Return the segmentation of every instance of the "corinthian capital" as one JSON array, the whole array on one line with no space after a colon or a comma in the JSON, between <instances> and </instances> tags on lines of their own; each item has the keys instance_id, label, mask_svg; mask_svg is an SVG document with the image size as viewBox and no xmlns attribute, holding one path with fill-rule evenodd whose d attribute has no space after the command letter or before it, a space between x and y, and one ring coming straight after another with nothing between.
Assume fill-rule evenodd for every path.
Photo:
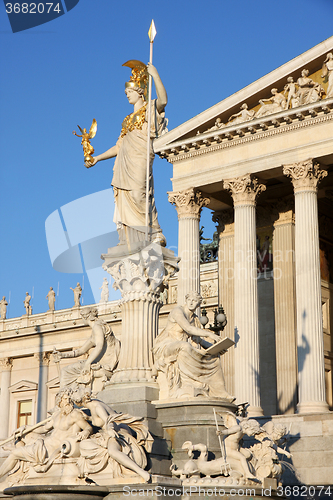
<instances>
[{"instance_id":1,"label":"corinthian capital","mask_svg":"<svg viewBox=\"0 0 333 500\"><path fill-rule=\"evenodd\" d=\"M12 368L12 358L6 357L0 359L0 367L2 371L10 371Z\"/></svg>"},{"instance_id":2,"label":"corinthian capital","mask_svg":"<svg viewBox=\"0 0 333 500\"><path fill-rule=\"evenodd\" d=\"M51 353L49 352L37 352L39 353L34 353L34 358L38 360L39 365L46 366L48 366L50 361Z\"/></svg>"},{"instance_id":3,"label":"corinthian capital","mask_svg":"<svg viewBox=\"0 0 333 500\"><path fill-rule=\"evenodd\" d=\"M266 190L266 186L264 184L260 184L259 180L255 177L251 177L248 173L247 175L232 179L226 180L223 183L223 188L229 191L234 201L234 205L251 204L255 204L257 196L262 192Z\"/></svg>"},{"instance_id":4,"label":"corinthian capital","mask_svg":"<svg viewBox=\"0 0 333 500\"><path fill-rule=\"evenodd\" d=\"M168 198L169 202L175 206L178 214L178 219L185 218L197 218L199 219L202 207L209 205L210 199L211 198L203 197L201 191L196 191L192 188L187 190L176 192L168 192Z\"/></svg>"},{"instance_id":5,"label":"corinthian capital","mask_svg":"<svg viewBox=\"0 0 333 500\"><path fill-rule=\"evenodd\" d=\"M320 170L320 164L314 163L312 159L309 159L303 162L299 162L292 164L283 166L283 174L291 178L294 188L295 193L302 191L307 191L309 190L316 191L318 183L325 177L328 175L327 170Z\"/></svg>"}]
</instances>

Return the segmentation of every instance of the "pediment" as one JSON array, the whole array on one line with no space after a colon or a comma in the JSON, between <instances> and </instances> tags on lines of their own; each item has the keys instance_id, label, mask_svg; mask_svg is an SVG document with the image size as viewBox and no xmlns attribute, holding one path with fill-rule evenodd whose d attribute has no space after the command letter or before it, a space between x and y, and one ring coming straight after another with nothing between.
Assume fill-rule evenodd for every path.
<instances>
[{"instance_id":1,"label":"pediment","mask_svg":"<svg viewBox=\"0 0 333 500\"><path fill-rule=\"evenodd\" d=\"M9 387L9 391L12 393L22 392L31 391L35 391L39 388L37 383L25 380L23 380L16 383Z\"/></svg>"},{"instance_id":2,"label":"pediment","mask_svg":"<svg viewBox=\"0 0 333 500\"><path fill-rule=\"evenodd\" d=\"M60 389L60 383L59 376L57 376L47 382L46 385L48 388L49 389Z\"/></svg>"},{"instance_id":3,"label":"pediment","mask_svg":"<svg viewBox=\"0 0 333 500\"><path fill-rule=\"evenodd\" d=\"M293 119L293 115L301 114L304 107L309 108L310 103L314 111L309 114L316 114L316 108L331 106L332 96L330 99L326 94L328 86L327 77L322 77L322 70L327 54L333 51L333 36L259 79L251 84L158 138L154 142L154 151L162 157L168 157L190 149L208 145L215 140L220 140L223 135L227 140L236 137L239 128L241 137L244 133L242 127L252 128L251 132L255 132L263 124L267 128L265 123L273 118L281 121L281 116L288 115L287 124ZM291 95L288 101L288 78L292 78L297 92L301 86L301 72L305 69L309 71L307 77L322 87L318 88L318 100L310 102L298 92L298 98L292 102ZM273 95L271 89L277 89L278 94L282 94L286 102L281 101L281 107L272 107L263 111L261 102L268 105ZM240 114L242 105L244 113Z\"/></svg>"}]
</instances>

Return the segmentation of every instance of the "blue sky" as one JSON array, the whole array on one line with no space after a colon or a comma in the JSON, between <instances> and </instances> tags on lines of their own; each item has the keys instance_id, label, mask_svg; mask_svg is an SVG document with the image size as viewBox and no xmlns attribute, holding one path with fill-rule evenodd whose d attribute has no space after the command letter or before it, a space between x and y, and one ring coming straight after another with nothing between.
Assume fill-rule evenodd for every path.
<instances>
[{"instance_id":1,"label":"blue sky","mask_svg":"<svg viewBox=\"0 0 333 500\"><path fill-rule=\"evenodd\" d=\"M149 54L148 28L153 17L158 32L154 44L154 62L167 89L169 101L166 109L170 130L332 35L333 17L333 0L302 0L273 2L269 0L242 0L231 2L225 0L197 1L146 1L80 0L76 7L60 18L36 28L12 34L4 5L0 3L0 34L2 74L0 86L1 133L0 218L0 295L11 299L7 317L21 316L24 312L23 302L26 291L33 292L33 313L47 311L46 295L51 285L58 293L56 309L73 306L73 294L70 288L84 281L83 304L95 302L87 279L82 273L66 274L52 269L45 233L45 221L55 210L83 197L109 189L112 176L113 160L98 163L93 169L84 168L80 140L71 134L78 125L89 127L93 118L97 118L98 132L92 143L97 154L114 145L120 132L122 120L132 110L124 94L124 84L131 72L121 64L130 59L137 59L147 62ZM177 250L178 228L176 210L168 203L166 191L172 191L172 165L156 157L154 165L155 193L160 223L167 238L168 245ZM112 201L100 204L90 220L80 205L72 206L79 226L86 222L90 227L112 219ZM215 229L207 208L202 217L206 237L210 237Z\"/></svg>"}]
</instances>

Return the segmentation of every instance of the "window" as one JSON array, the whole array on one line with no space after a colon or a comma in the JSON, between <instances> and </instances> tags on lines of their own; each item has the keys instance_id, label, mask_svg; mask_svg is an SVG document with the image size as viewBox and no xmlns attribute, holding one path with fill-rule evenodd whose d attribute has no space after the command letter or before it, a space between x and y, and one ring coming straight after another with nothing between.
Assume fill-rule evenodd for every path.
<instances>
[{"instance_id":1,"label":"window","mask_svg":"<svg viewBox=\"0 0 333 500\"><path fill-rule=\"evenodd\" d=\"M31 425L32 423L32 400L27 400L23 401L19 401L18 404L18 410L17 427L19 427L25 425Z\"/></svg>"}]
</instances>

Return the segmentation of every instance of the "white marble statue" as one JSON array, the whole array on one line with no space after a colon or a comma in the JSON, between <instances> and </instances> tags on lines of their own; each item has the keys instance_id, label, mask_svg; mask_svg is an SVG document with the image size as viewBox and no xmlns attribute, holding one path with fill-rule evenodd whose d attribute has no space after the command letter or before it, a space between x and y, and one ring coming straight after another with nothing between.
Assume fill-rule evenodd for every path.
<instances>
[{"instance_id":1,"label":"white marble statue","mask_svg":"<svg viewBox=\"0 0 333 500\"><path fill-rule=\"evenodd\" d=\"M296 98L299 106L316 102L320 100L324 92L323 87L318 83L313 80L309 77L308 78L309 72L307 69L303 69L301 73L301 77L297 81L298 89Z\"/></svg>"},{"instance_id":2,"label":"white marble statue","mask_svg":"<svg viewBox=\"0 0 333 500\"><path fill-rule=\"evenodd\" d=\"M162 332L156 338L153 349L154 359L154 373L162 372L165 376L168 384L169 398L192 398L196 396L203 396L213 398L221 398L231 401L235 400L226 390L219 356L206 355L206 348L212 345L203 338L206 338L214 343L222 339L209 330L203 330L195 311L201 303L201 296L194 291L186 295L186 303L182 306L175 307L169 314L166 326Z\"/></svg>"},{"instance_id":3,"label":"white marble statue","mask_svg":"<svg viewBox=\"0 0 333 500\"><path fill-rule=\"evenodd\" d=\"M205 132L207 132L221 129L221 128L225 127L225 124L222 122L220 117L218 117L215 122L214 126L206 130ZM199 134L201 133L199 130Z\"/></svg>"},{"instance_id":4,"label":"white marble statue","mask_svg":"<svg viewBox=\"0 0 333 500\"><path fill-rule=\"evenodd\" d=\"M3 297L0 301L0 318L3 320L7 319L6 318L8 302L7 303L6 298L4 295Z\"/></svg>"},{"instance_id":5,"label":"white marble statue","mask_svg":"<svg viewBox=\"0 0 333 500\"><path fill-rule=\"evenodd\" d=\"M228 122L232 121L232 125L233 125L247 121L251 120L254 118L255 112L254 110L248 110L248 106L245 102L241 107L241 111L230 116L228 120Z\"/></svg>"},{"instance_id":6,"label":"white marble statue","mask_svg":"<svg viewBox=\"0 0 333 500\"><path fill-rule=\"evenodd\" d=\"M216 432L223 439L220 441L222 457L212 460L208 460L208 449L206 445L201 443L197 444L187 441L183 444L182 449L186 450L189 456L189 461L185 463L183 469L178 469L174 464L171 468L172 475L177 476L181 479L204 476L209 477L214 476L227 477L231 480L223 479L221 484L244 484L263 483L265 478L272 478L279 481L282 473L282 467L278 453L290 458L292 455L279 446L279 442L286 434L286 429L284 425L267 422L262 428L256 419L239 418L229 411L224 411L216 414L221 415L224 429ZM246 435L258 441L248 449L243 447L242 438ZM194 459L194 452L200 452L198 457Z\"/></svg>"},{"instance_id":7,"label":"white marble statue","mask_svg":"<svg viewBox=\"0 0 333 500\"><path fill-rule=\"evenodd\" d=\"M100 303L103 303L108 302L109 298L109 294L108 279L105 277L104 276L102 287L100 287L101 292L101 296Z\"/></svg>"},{"instance_id":8,"label":"white marble statue","mask_svg":"<svg viewBox=\"0 0 333 500\"><path fill-rule=\"evenodd\" d=\"M226 428L218 433L225 438L223 439L225 450L226 460L230 467L230 470L233 470L239 473L244 477L248 479L255 479L254 473L250 470L249 461L252 457L251 452L247 449L241 447L241 440L244 435L253 436L260 432L260 425L255 419L240 419L230 412L221 412L220 415L223 419L223 423Z\"/></svg>"},{"instance_id":9,"label":"white marble statue","mask_svg":"<svg viewBox=\"0 0 333 500\"><path fill-rule=\"evenodd\" d=\"M47 420L30 428L25 426L14 432L13 436L14 446L9 447L10 452L0 468L0 479L9 473L6 486L14 484L61 484L61 477L65 478L65 484L87 484L86 481L98 484L107 484L114 478L130 477L132 481L139 477L147 482L150 478L149 472L144 470L147 465L147 452L151 451L153 438L142 418L116 412L100 400L91 398L90 391L82 390L73 391L69 388L61 389L56 398L56 406ZM74 403L80 407L75 409Z\"/></svg>"},{"instance_id":10,"label":"white marble statue","mask_svg":"<svg viewBox=\"0 0 333 500\"><path fill-rule=\"evenodd\" d=\"M146 66L138 61L130 61L124 64L132 68L132 75L130 81L126 83L125 92L129 102L134 106L133 112L124 119L120 137L115 145L102 154L95 156L92 161L86 161L86 167L91 167L100 161L116 157L114 165L112 184L114 190L115 206L114 220L117 224L117 228L121 243L144 240L146 223L146 177L147 155L147 91L148 73L153 79L155 84L157 99L152 101L151 105L152 113L151 129L149 133L151 140L160 135L164 131L166 123L164 110L167 103L167 94L156 68L150 63ZM153 191L153 181L151 177L150 182L151 191L149 224L152 237L152 241L165 245L165 240L158 222ZM154 154L151 141L150 157L151 167L154 159Z\"/></svg>"},{"instance_id":11,"label":"white marble statue","mask_svg":"<svg viewBox=\"0 0 333 500\"><path fill-rule=\"evenodd\" d=\"M90 337L81 347L70 352L64 353L54 350L53 353L54 360L59 363L62 358L77 358L89 352L88 358L63 367L60 372L60 387L66 387L77 388L91 385L94 378L103 377L103 381L109 379L118 362L120 350L120 341L114 336L110 327L102 320L98 318L97 310L94 308L85 313L81 311L81 315L87 322L92 330Z\"/></svg>"},{"instance_id":12,"label":"white marble statue","mask_svg":"<svg viewBox=\"0 0 333 500\"><path fill-rule=\"evenodd\" d=\"M326 93L326 98L328 98L333 97L333 53L328 53L324 62L322 69L322 73L321 77L325 79L325 81L328 81L328 85Z\"/></svg>"},{"instance_id":13,"label":"white marble statue","mask_svg":"<svg viewBox=\"0 0 333 500\"><path fill-rule=\"evenodd\" d=\"M73 291L74 295L74 306L76 307L80 307L80 301L82 293L82 288L79 281L74 289L71 287L69 288Z\"/></svg>"},{"instance_id":14,"label":"white marble statue","mask_svg":"<svg viewBox=\"0 0 333 500\"><path fill-rule=\"evenodd\" d=\"M287 83L284 88L284 93L287 94L287 100L286 109L289 109L289 107L294 108L298 106L297 91L296 82L294 82L293 76L292 78L291 76L287 78Z\"/></svg>"},{"instance_id":15,"label":"white marble statue","mask_svg":"<svg viewBox=\"0 0 333 500\"><path fill-rule=\"evenodd\" d=\"M55 305L56 295L53 289L53 287L50 287L50 289L46 297L46 298L48 301L49 309L50 311L54 311L55 309Z\"/></svg>"},{"instance_id":16,"label":"white marble statue","mask_svg":"<svg viewBox=\"0 0 333 500\"><path fill-rule=\"evenodd\" d=\"M28 316L32 314L32 308L30 304L31 297L29 293L30 292L26 292L26 296L24 300L24 306L26 311L26 315Z\"/></svg>"},{"instance_id":17,"label":"white marble statue","mask_svg":"<svg viewBox=\"0 0 333 500\"><path fill-rule=\"evenodd\" d=\"M271 421L267 421L262 427L260 433L255 436L259 443L255 443L250 449L253 457L251 461L255 471L255 475L261 482L266 478L273 478L279 481L283 471L283 467L280 461L278 454L286 456L288 458L293 457L290 453L280 446L280 441L287 435L287 429L285 425L281 424L275 424Z\"/></svg>"},{"instance_id":18,"label":"white marble statue","mask_svg":"<svg viewBox=\"0 0 333 500\"><path fill-rule=\"evenodd\" d=\"M100 428L99 432L89 439L80 443L80 457L78 461L79 476L82 477L102 471L108 463L112 470L112 477L118 477L124 474L124 468L134 472L140 476L147 482L150 478L150 474L144 470L147 464L147 459L145 450L149 452L153 442L153 438L149 432L141 417L133 417L127 414L118 413L114 411L102 401L92 398L90 391L82 390L78 390L73 393L73 399L77 405L82 406L90 411L90 421L94 427Z\"/></svg>"},{"instance_id":19,"label":"white marble statue","mask_svg":"<svg viewBox=\"0 0 333 500\"><path fill-rule=\"evenodd\" d=\"M273 88L271 91L272 97L268 99L263 99L259 100L260 105L261 103L261 108L256 112L255 117L258 118L282 111L287 108L287 102L285 96L281 93L279 93L277 89Z\"/></svg>"}]
</instances>

